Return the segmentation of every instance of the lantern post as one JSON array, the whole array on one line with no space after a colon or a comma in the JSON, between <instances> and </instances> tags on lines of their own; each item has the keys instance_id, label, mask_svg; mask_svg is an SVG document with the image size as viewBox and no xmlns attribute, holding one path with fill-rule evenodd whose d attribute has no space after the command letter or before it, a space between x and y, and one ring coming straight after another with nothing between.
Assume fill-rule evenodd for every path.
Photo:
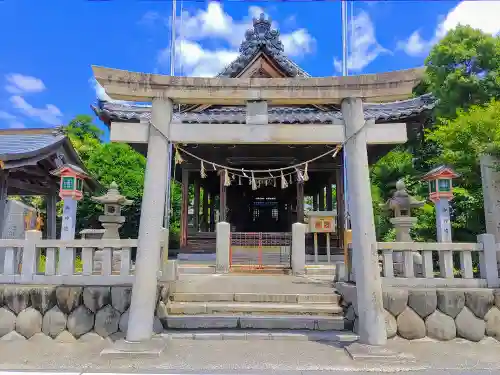
<instances>
[{"instance_id":1,"label":"lantern post","mask_svg":"<svg viewBox=\"0 0 500 375\"><path fill-rule=\"evenodd\" d=\"M60 239L63 240L73 240L75 237L76 217L77 209L77 202L83 198L83 184L85 179L89 178L89 175L79 167L69 164L65 164L50 173L60 178L60 188L59 195L63 202L63 215Z\"/></svg>"},{"instance_id":2,"label":"lantern post","mask_svg":"<svg viewBox=\"0 0 500 375\"><path fill-rule=\"evenodd\" d=\"M446 166L440 166L435 168L423 176L421 180L428 182L429 190L429 199L436 205L436 216L437 242L452 242L450 207L449 203L453 198L453 189L452 180L459 176L454 170ZM442 277L453 277L444 273L453 271L452 251L441 251L439 255L440 268Z\"/></svg>"}]
</instances>

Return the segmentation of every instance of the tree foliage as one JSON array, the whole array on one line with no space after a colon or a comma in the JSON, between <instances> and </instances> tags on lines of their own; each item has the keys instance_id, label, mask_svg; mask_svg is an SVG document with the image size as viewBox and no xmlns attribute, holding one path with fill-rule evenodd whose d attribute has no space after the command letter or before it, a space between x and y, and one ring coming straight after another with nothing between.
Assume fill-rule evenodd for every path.
<instances>
[{"instance_id":1,"label":"tree foliage","mask_svg":"<svg viewBox=\"0 0 500 375\"><path fill-rule=\"evenodd\" d=\"M383 157L372 167L371 174L375 189L381 192L375 195L374 204L379 204L392 193L391 188L398 179L404 178L410 193L420 199L427 199L427 189L425 184L420 183L420 176L438 164L447 164L456 170L460 175L455 184L451 215L454 241L474 241L477 234L484 232L484 213L479 158L485 152L500 154L500 105L498 101L500 94L500 39L467 26L459 26L447 33L442 40L433 47L426 61L426 73L423 80L413 91L416 96L430 91L437 98L438 103L425 130L402 148L398 148ZM432 203L426 203L416 214L419 220L413 231L414 239L420 241L436 241L435 209ZM377 221L377 235L381 240L391 237L391 227L381 214Z\"/></svg>"}]
</instances>

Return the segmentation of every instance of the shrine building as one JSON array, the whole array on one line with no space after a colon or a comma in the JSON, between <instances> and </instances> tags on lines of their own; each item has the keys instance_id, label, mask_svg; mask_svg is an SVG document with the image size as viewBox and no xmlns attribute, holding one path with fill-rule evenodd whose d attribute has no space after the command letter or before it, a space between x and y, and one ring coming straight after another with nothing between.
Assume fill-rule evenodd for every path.
<instances>
[{"instance_id":1,"label":"shrine building","mask_svg":"<svg viewBox=\"0 0 500 375\"><path fill-rule=\"evenodd\" d=\"M175 179L182 183L181 252L215 252L215 225L219 220L230 223L232 232L245 233L289 233L293 223L306 221L305 210L337 212L336 228L329 239L332 252L342 249L344 223L343 150L335 150L341 142L323 141L325 134L337 131L344 118L339 104L318 103L308 104L279 104L257 101L250 105L210 103L202 104L184 102L173 109L172 124L178 126L190 124L194 126L187 140L178 145L177 154L183 162L173 160ZM262 16L253 22L253 29L247 31L241 44L239 56L219 73L220 78L313 78L287 56L278 31L271 28L271 22ZM421 128L434 104L432 96L425 95L408 99L393 97L395 101L380 103L363 102L365 120L372 122L367 134L368 160L370 165L398 144L403 144ZM151 105L131 104L101 101L92 109L111 130L111 141L125 142L146 156L148 144L124 136L126 129L151 122ZM204 128L211 131L211 144L202 141L203 134L195 131ZM282 176L278 169L303 163L300 171L290 170ZM321 237L318 250L324 254L326 246L325 239ZM286 143L287 132L295 132L294 142ZM312 254L312 237L307 237L307 252ZM223 168L213 167L212 163L232 168L226 173ZM254 176L249 175L252 170L267 171ZM255 125L249 133L242 125ZM188 198L191 187L194 192L194 200ZM297 141L297 132L303 135L302 141ZM273 140L273 131L280 135Z\"/></svg>"}]
</instances>

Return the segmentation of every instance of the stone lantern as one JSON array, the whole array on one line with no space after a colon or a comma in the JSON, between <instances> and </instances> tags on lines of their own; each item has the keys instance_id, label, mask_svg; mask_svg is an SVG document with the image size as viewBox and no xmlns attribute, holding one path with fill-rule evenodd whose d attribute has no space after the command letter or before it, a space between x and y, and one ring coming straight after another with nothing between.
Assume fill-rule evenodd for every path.
<instances>
[{"instance_id":1,"label":"stone lantern","mask_svg":"<svg viewBox=\"0 0 500 375\"><path fill-rule=\"evenodd\" d=\"M113 181L109 187L108 191L104 195L97 197L91 197L93 201L104 205L104 214L100 215L98 219L104 229L102 239L119 239L119 229L125 221L125 217L121 215L121 210L123 206L131 205L133 201L129 200L119 192L117 184ZM113 252L113 270L119 269L121 257L121 253L118 249ZM101 268L102 251L98 250L95 254L94 259L94 270L99 271Z\"/></svg>"},{"instance_id":2,"label":"stone lantern","mask_svg":"<svg viewBox=\"0 0 500 375\"><path fill-rule=\"evenodd\" d=\"M393 212L393 217L389 220L394 226L396 234L396 242L413 242L410 233L411 228L414 226L418 219L411 216L411 209L421 207L424 205L425 201L419 201L407 193L405 183L400 179L396 184L396 191L393 195L383 206L384 208ZM402 272L403 254L400 252L394 252L393 255L394 265L394 269L396 273ZM414 264L417 269L418 273L420 273L418 269L422 263L421 256L418 252L414 252L413 256Z\"/></svg>"}]
</instances>

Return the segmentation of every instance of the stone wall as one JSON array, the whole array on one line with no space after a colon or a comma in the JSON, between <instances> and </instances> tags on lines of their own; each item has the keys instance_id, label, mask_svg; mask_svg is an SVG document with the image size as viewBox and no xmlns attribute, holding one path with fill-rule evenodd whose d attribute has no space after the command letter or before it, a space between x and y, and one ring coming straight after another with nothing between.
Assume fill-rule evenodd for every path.
<instances>
[{"instance_id":1,"label":"stone wall","mask_svg":"<svg viewBox=\"0 0 500 375\"><path fill-rule=\"evenodd\" d=\"M476 342L481 340L487 336L493 337L500 341L500 290L486 289L430 289L421 289L384 288L383 293L383 303L386 323L387 337L391 338L397 335L406 339L412 340L427 337L442 341L451 340L457 337ZM351 284L339 283L337 288L342 297L341 303L344 308L346 319L351 322L354 331L357 332L357 321L358 313L356 299L356 286Z\"/></svg>"},{"instance_id":2,"label":"stone wall","mask_svg":"<svg viewBox=\"0 0 500 375\"><path fill-rule=\"evenodd\" d=\"M112 340L123 338L127 330L128 314L131 298L132 287L128 285L107 287L103 286L84 287L80 286L34 286L0 285L0 341L11 340L21 340L52 339L63 342L82 341L108 338ZM155 333L162 333L166 324L166 310L165 303L168 298L168 285L159 285L157 293L157 304L156 315L153 328Z\"/></svg>"}]
</instances>

